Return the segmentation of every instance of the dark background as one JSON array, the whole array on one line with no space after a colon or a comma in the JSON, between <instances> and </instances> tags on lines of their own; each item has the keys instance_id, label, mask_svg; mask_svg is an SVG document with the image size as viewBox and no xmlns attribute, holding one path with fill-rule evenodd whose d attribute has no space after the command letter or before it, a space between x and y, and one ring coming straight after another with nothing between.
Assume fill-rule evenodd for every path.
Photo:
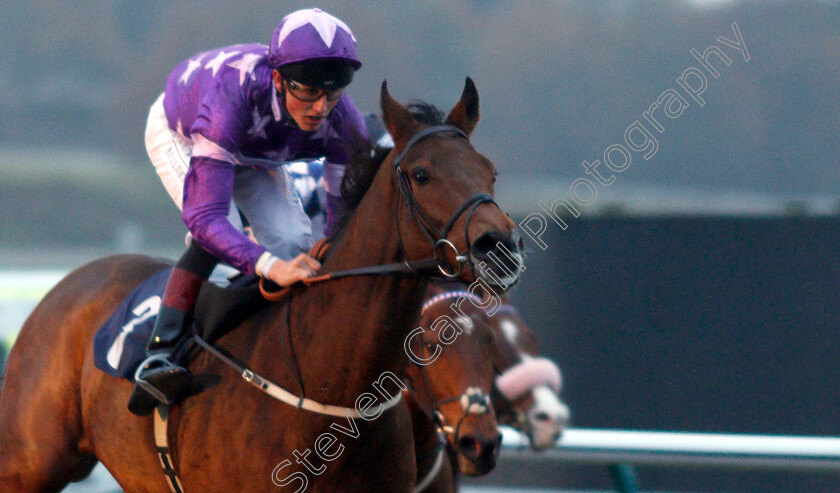
<instances>
[{"instance_id":1,"label":"dark background","mask_svg":"<svg viewBox=\"0 0 840 493\"><path fill-rule=\"evenodd\" d=\"M565 377L564 397L571 409L573 427L733 433L837 436L840 432L840 344L837 333L840 317L836 296L840 275L836 246L840 243L840 218L787 217L765 218L701 217L571 219L567 231L551 227L543 237L549 247L543 253L533 243L521 284L511 293L517 309L539 335L545 353L559 362ZM638 471L639 486L645 489L732 491L840 491L840 475L821 473L770 473L644 468ZM530 484L608 488L612 483L606 467L539 467L520 463L500 466L490 480L514 479Z\"/></svg>"}]
</instances>

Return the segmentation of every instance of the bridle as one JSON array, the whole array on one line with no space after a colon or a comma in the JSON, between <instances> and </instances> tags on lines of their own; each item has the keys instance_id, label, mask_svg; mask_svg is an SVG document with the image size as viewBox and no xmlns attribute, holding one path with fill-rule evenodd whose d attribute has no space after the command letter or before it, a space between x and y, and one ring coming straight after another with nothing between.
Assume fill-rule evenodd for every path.
<instances>
[{"instance_id":1,"label":"bridle","mask_svg":"<svg viewBox=\"0 0 840 493\"><path fill-rule=\"evenodd\" d=\"M473 415L479 416L490 412L495 418L495 412L492 405L490 396L478 387L470 386L461 394L436 400L431 390L431 383L428 375L423 365L418 365L421 376L424 393L424 399L430 404L431 412L427 408L423 411L432 416L439 432L447 438L451 438L450 443L457 444L460 437L460 430L461 426L468 416ZM460 402L463 413L454 426L448 424L446 418L440 410L443 406L454 402Z\"/></svg>"},{"instance_id":2,"label":"bridle","mask_svg":"<svg viewBox=\"0 0 840 493\"><path fill-rule=\"evenodd\" d=\"M411 147L423 138L431 134L441 132L453 132L460 136L468 139L468 135L457 127L445 125L439 125L425 128L411 137L402 151L395 159L394 166L397 173L398 188L409 209L411 216L415 218L424 233L433 244L435 256L427 259L415 261L406 260L402 263L365 267L334 272L303 280L304 284L308 285L328 280L358 275L377 275L407 272L418 273L422 270L434 267L446 277L456 277L460 271L464 261L469 261L469 255L460 255L455 246L446 238L455 222L469 209L465 230L467 249L469 248L468 226L473 213L479 205L486 202L495 203L492 197L485 193L476 194L466 200L454 213L442 230L438 230L430 221L416 200L407 176L400 166ZM302 397L298 398L271 382L261 377L248 368L237 364L212 345L194 335L197 343L238 372L250 383L265 391L272 391L282 401L319 413L331 415L343 415L347 409L335 406L326 406ZM464 407L467 411L454 430L457 440L458 430L463 419L470 413L478 414L492 410L489 405L490 397L482 392L478 394L467 389L465 394L436 403L442 405L458 399L465 399ZM441 245L451 249L455 252L458 263L457 269L448 270L437 254ZM289 293L290 287L277 292L267 289L261 277L260 289L264 297L270 301L280 299ZM401 236L398 233L401 251L405 254ZM397 225L399 228L399 207L397 207Z\"/></svg>"},{"instance_id":3,"label":"bridle","mask_svg":"<svg viewBox=\"0 0 840 493\"><path fill-rule=\"evenodd\" d=\"M457 277L466 261L473 268L469 252L470 247L469 232L469 225L473 214L479 205L483 203L491 203L497 205L492 197L486 193L478 193L468 198L462 203L445 224L443 228L439 229L434 225L415 198L408 174L400 167L412 146L429 135L442 132L452 132L459 136L469 140L468 135L459 128L448 125L437 125L422 129L410 138L401 152L394 160L394 165L397 175L397 182L400 193L407 206L409 214L420 227L421 231L431 244L433 249L438 271L447 278ZM467 250L467 254L460 254L454 244L447 238L454 224L467 211L465 230L465 243ZM400 211L398 206L396 213L396 221L400 247L401 252L407 257L407 253L404 247L400 227ZM457 265L453 266L449 264L446 254L447 250L452 252Z\"/></svg>"},{"instance_id":4,"label":"bridle","mask_svg":"<svg viewBox=\"0 0 840 493\"><path fill-rule=\"evenodd\" d=\"M462 394L437 400L432 392L431 380L424 365L414 362L420 372L424 394L423 396L430 406L423 410L434 419L439 434L446 438L451 438L451 444L457 444L460 434L460 428L465 419L471 414L480 415L489 412L495 414L490 395L482 391L479 387L473 386L468 387ZM436 304L454 298L466 298L481 301L476 295L465 291L456 290L445 292L432 297L423 304L421 314ZM440 408L445 405L456 401L460 402L464 413L458 420L454 427L448 424ZM415 387L414 392L418 394Z\"/></svg>"},{"instance_id":5,"label":"bridle","mask_svg":"<svg viewBox=\"0 0 840 493\"><path fill-rule=\"evenodd\" d=\"M531 425L526 413L521 409L513 404L513 402L503 395L494 384L490 392L493 397L494 407L497 412L497 416L510 416L510 426L523 433L528 434ZM497 375L502 375L504 372L498 369L494 363L494 369ZM508 420L503 420L502 423L507 424Z\"/></svg>"},{"instance_id":6,"label":"bridle","mask_svg":"<svg viewBox=\"0 0 840 493\"><path fill-rule=\"evenodd\" d=\"M469 209L465 230L466 244L469 251L468 226L473 213L479 205L486 202L495 203L492 197L485 193L476 194L466 200L454 213L442 230L438 230L431 222L416 200L407 176L399 166L412 146L428 135L440 132L452 132L467 139L467 134L457 127L445 125L440 125L425 128L411 137L402 151L395 159L394 166L397 173L398 188L411 213L433 245L435 256L427 259L415 261L406 260L401 263L358 268L334 272L303 280L304 284L308 285L328 280L358 275L378 275L408 272L416 274L433 266L446 277L456 277L460 271L464 261L469 261L469 255L460 255L455 246L446 237L456 221ZM297 397L258 375L248 368L238 364L197 335L193 337L198 344L238 372L250 383L267 392L273 393L280 400L317 413L340 416L351 410L336 406L326 406L302 397ZM437 253L441 245L452 249L456 254L458 268L450 271L443 264ZM286 296L291 291L289 287L276 292L265 287L264 278L260 278L260 287L263 297L270 301L276 301ZM476 397L465 394L470 408L480 404ZM490 396L482 393L486 401L485 408L489 408ZM401 252L405 253L400 233L398 233ZM391 408L398 399L393 399L388 403ZM397 225L399 228L399 207L397 207ZM351 417L357 417L356 413L350 412Z\"/></svg>"}]
</instances>

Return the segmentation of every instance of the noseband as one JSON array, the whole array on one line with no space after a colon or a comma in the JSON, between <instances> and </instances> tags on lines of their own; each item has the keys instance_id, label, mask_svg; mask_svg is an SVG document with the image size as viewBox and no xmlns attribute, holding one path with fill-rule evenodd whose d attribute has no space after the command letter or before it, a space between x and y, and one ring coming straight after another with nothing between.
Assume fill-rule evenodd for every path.
<instances>
[{"instance_id":1,"label":"noseband","mask_svg":"<svg viewBox=\"0 0 840 493\"><path fill-rule=\"evenodd\" d=\"M453 278L458 276L464 262L469 262L472 269L472 262L469 255L470 244L469 235L469 226L472 215L478 206L485 202L495 204L494 198L486 193L478 193L468 198L453 214L442 229L438 229L432 222L417 201L414 195L409 176L400 166L412 146L427 136L435 133L446 132L452 132L459 136L469 140L468 135L459 128L448 125L438 125L423 129L410 138L401 152L394 160L394 164L397 175L398 188L407 206L410 215L420 227L422 232L432 245L439 272L447 278ZM465 243L467 250L466 254L460 254L455 246L447 237L454 223L467 211L465 230ZM398 208L397 213L397 228L401 251L407 256L402 240ZM457 265L453 266L449 264L446 254L453 251Z\"/></svg>"},{"instance_id":2,"label":"noseband","mask_svg":"<svg viewBox=\"0 0 840 493\"><path fill-rule=\"evenodd\" d=\"M482 391L479 387L473 386L469 387L461 394L436 400L432 392L431 382L424 366L418 365L422 380L425 399L432 408L431 413L437 426L439 433L451 438L453 445L457 444L460 434L461 425L469 415L480 415L488 413L495 415L490 395ZM463 410L463 414L458 420L454 427L448 423L440 409L444 405L459 401Z\"/></svg>"}]
</instances>

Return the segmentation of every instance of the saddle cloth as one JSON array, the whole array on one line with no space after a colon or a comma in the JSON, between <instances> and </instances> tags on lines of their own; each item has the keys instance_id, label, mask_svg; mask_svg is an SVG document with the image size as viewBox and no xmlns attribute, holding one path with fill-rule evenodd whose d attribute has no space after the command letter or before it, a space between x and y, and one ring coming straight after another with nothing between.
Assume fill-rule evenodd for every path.
<instances>
[{"instance_id":1,"label":"saddle cloth","mask_svg":"<svg viewBox=\"0 0 840 493\"><path fill-rule=\"evenodd\" d=\"M137 287L124 299L110 318L96 333L94 339L94 363L97 368L114 377L123 377L133 381L136 368L146 357L145 349L152 332L156 318L160 308L162 294L172 267L167 267L153 275Z\"/></svg>"},{"instance_id":2,"label":"saddle cloth","mask_svg":"<svg viewBox=\"0 0 840 493\"><path fill-rule=\"evenodd\" d=\"M136 288L124 299L109 319L96 333L94 339L94 362L96 367L110 375L134 381L135 370L146 357L145 350L153 329L171 267L167 267L153 275ZM257 278L252 276L235 275L224 288L210 282L203 283L196 302L192 331L211 343L228 333L268 302L260 294ZM172 356L176 362L185 363L184 358L188 358L188 345L177 345Z\"/></svg>"}]
</instances>

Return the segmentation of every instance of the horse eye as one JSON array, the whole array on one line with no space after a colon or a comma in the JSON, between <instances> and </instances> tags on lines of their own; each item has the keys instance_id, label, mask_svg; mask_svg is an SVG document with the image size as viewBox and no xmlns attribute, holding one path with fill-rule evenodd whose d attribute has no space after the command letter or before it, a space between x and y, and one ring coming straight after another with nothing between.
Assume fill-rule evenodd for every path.
<instances>
[{"instance_id":1,"label":"horse eye","mask_svg":"<svg viewBox=\"0 0 840 493\"><path fill-rule=\"evenodd\" d=\"M435 345L435 343L431 343L431 342L426 344L426 348L429 352L430 353L434 353Z\"/></svg>"},{"instance_id":2,"label":"horse eye","mask_svg":"<svg viewBox=\"0 0 840 493\"><path fill-rule=\"evenodd\" d=\"M494 183L496 182L498 175L499 177L499 173L498 171L494 171L494 173L492 181Z\"/></svg>"},{"instance_id":3,"label":"horse eye","mask_svg":"<svg viewBox=\"0 0 840 493\"><path fill-rule=\"evenodd\" d=\"M423 185L427 184L430 180L430 176L428 172L425 168L415 168L411 174L413 178L419 185Z\"/></svg>"}]
</instances>

